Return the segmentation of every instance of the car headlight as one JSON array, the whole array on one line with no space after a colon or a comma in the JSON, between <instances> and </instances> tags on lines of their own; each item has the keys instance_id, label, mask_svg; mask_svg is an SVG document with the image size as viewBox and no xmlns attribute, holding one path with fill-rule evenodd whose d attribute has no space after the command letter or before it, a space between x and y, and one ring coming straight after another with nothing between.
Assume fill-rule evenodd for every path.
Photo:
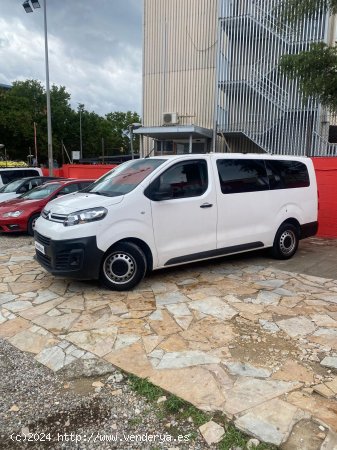
<instances>
[{"instance_id":1,"label":"car headlight","mask_svg":"<svg viewBox=\"0 0 337 450\"><path fill-rule=\"evenodd\" d=\"M69 214L63 223L64 226L71 226L79 224L82 224L94 221L102 220L107 214L107 208L102 207L95 208L84 210L79 211Z\"/></svg>"},{"instance_id":2,"label":"car headlight","mask_svg":"<svg viewBox=\"0 0 337 450\"><path fill-rule=\"evenodd\" d=\"M18 217L24 212L20 210L15 210L17 211L12 211L5 213L2 215L4 218L13 217Z\"/></svg>"}]
</instances>

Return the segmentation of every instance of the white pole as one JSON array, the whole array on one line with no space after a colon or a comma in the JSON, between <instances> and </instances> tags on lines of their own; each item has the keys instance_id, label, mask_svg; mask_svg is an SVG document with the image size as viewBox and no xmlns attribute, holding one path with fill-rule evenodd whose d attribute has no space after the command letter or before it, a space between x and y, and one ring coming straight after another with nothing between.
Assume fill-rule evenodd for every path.
<instances>
[{"instance_id":1,"label":"white pole","mask_svg":"<svg viewBox=\"0 0 337 450\"><path fill-rule=\"evenodd\" d=\"M47 27L47 19L46 4L46 0L43 0L44 10L44 25L45 47L45 55L46 77L46 86L47 108L47 123L48 145L48 161L49 175L52 176L53 174L53 160L52 137L51 114L50 92L49 77L49 67L48 50Z\"/></svg>"}]
</instances>

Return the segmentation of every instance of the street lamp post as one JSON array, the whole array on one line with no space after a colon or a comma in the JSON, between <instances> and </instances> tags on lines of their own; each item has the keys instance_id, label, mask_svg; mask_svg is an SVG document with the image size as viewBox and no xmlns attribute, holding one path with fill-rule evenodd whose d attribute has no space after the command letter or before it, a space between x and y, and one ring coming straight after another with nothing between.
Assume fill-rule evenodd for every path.
<instances>
[{"instance_id":1,"label":"street lamp post","mask_svg":"<svg viewBox=\"0 0 337 450\"><path fill-rule=\"evenodd\" d=\"M53 174L53 160L52 137L51 114L49 75L48 43L47 32L47 19L46 4L46 0L43 0L44 14L44 27L45 49L45 57L46 79L46 86L47 108L47 124L48 146L48 161L49 175L52 176ZM27 14L33 12L31 5L32 5L34 9L40 8L40 4L38 0L27 0L22 4Z\"/></svg>"},{"instance_id":2,"label":"street lamp post","mask_svg":"<svg viewBox=\"0 0 337 450\"><path fill-rule=\"evenodd\" d=\"M82 110L84 106L84 105L79 103L79 110L80 128L80 159L82 159L83 155L83 151L82 134Z\"/></svg>"},{"instance_id":3,"label":"street lamp post","mask_svg":"<svg viewBox=\"0 0 337 450\"><path fill-rule=\"evenodd\" d=\"M129 134L130 142L131 158L134 159L133 141L133 130L134 130L138 128L142 126L141 125L140 123L133 123L129 125Z\"/></svg>"}]
</instances>

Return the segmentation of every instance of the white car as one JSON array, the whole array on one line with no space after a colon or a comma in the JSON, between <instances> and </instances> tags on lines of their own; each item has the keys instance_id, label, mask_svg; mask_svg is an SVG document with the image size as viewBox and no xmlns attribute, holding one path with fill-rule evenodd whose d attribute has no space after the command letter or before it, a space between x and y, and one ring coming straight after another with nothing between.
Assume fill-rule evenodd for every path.
<instances>
[{"instance_id":1,"label":"white car","mask_svg":"<svg viewBox=\"0 0 337 450\"><path fill-rule=\"evenodd\" d=\"M52 274L83 279L100 279L107 287L117 290L127 290L136 286L144 276L152 270L200 260L269 247L275 257L286 260L295 254L300 239L315 235L318 227L317 216L317 186L312 161L308 158L250 154L211 153L155 157L129 161L112 170L83 191L54 200L47 204L35 226L36 259Z\"/></svg>"}]
</instances>

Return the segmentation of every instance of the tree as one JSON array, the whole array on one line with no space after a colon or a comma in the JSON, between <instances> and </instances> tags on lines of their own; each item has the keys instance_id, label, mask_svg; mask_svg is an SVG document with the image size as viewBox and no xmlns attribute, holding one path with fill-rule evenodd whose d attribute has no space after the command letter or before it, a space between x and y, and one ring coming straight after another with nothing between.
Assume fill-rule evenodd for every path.
<instances>
[{"instance_id":1,"label":"tree","mask_svg":"<svg viewBox=\"0 0 337 450\"><path fill-rule=\"evenodd\" d=\"M311 96L316 99L330 110L337 111L337 49L321 42L312 44L308 51L303 51L297 54L283 55L280 61L280 67L284 74L291 79L298 79L300 88L305 97ZM306 17L312 17L319 10L328 11L332 14L337 14L337 0L286 0L283 4L285 17L294 24L299 23Z\"/></svg>"},{"instance_id":2,"label":"tree","mask_svg":"<svg viewBox=\"0 0 337 450\"><path fill-rule=\"evenodd\" d=\"M302 19L307 16L312 16L316 14L318 10L329 10L333 14L337 14L337 0L284 0L280 3L282 3L283 15L289 20L294 22Z\"/></svg>"},{"instance_id":3,"label":"tree","mask_svg":"<svg viewBox=\"0 0 337 450\"><path fill-rule=\"evenodd\" d=\"M123 131L129 130L129 126L134 123L140 123L140 119L139 115L135 112L127 111L129 112L115 112L107 114L106 117L111 129L113 139L117 148L123 149L123 153L128 153L130 146L130 139L127 135L123 134ZM134 135L133 140L134 151L137 153L139 150L139 138Z\"/></svg>"},{"instance_id":4,"label":"tree","mask_svg":"<svg viewBox=\"0 0 337 450\"><path fill-rule=\"evenodd\" d=\"M34 122L36 125L37 135L38 157L40 162L47 159L47 125L46 102L46 93L40 82L36 80L28 80L24 81L15 81L11 89L5 92L2 92L0 104L0 134L9 154L12 159L21 159L26 161L29 152L34 152ZM56 158L58 151L58 145L60 138L65 132L64 128L66 122L72 117L72 110L70 106L70 96L66 91L65 87L58 87L53 85L51 89L51 104L54 154Z\"/></svg>"},{"instance_id":5,"label":"tree","mask_svg":"<svg viewBox=\"0 0 337 450\"><path fill-rule=\"evenodd\" d=\"M323 43L311 44L310 50L306 52L302 52L292 55L286 55L282 57L280 65L283 71L291 78L298 78L302 92L306 97L311 96L316 98L324 105L330 109L337 111L337 47L330 47Z\"/></svg>"},{"instance_id":6,"label":"tree","mask_svg":"<svg viewBox=\"0 0 337 450\"><path fill-rule=\"evenodd\" d=\"M102 154L102 142L104 145L105 155L116 154L122 148L124 153L128 153L129 143L129 138L123 135L123 130L128 129L129 125L140 121L139 115L135 112L111 112L104 117L85 109L85 105L81 104L77 111L73 110L70 103L71 97L64 86L53 86L51 88L51 109L53 148L54 157L61 162L62 147L61 143L63 142L69 154L73 151L80 149L80 116L81 120L83 151L83 157L96 157ZM7 152L11 159L27 161L27 155L34 152L34 123L36 124L37 134L38 158L39 163L47 163L47 130L46 93L40 82L36 80L28 80L24 81L15 81L11 89L5 90L0 89L0 143L6 146ZM138 150L138 138L134 136L134 151Z\"/></svg>"}]
</instances>

